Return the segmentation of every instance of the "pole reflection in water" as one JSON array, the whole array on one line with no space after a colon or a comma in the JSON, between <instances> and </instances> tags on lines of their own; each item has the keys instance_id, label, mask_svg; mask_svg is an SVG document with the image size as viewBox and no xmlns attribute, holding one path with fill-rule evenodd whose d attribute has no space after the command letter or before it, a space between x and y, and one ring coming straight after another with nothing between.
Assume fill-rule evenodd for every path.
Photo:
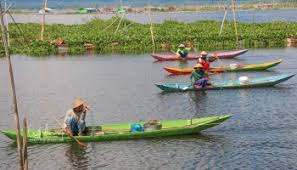
<instances>
[{"instance_id":1,"label":"pole reflection in water","mask_svg":"<svg viewBox=\"0 0 297 170\"><path fill-rule=\"evenodd\" d=\"M192 99L189 102L194 106L193 108L194 110L195 108L194 113L193 117L202 117L206 112L207 114L207 93L204 91L194 91L189 93L189 99Z\"/></svg>"},{"instance_id":2,"label":"pole reflection in water","mask_svg":"<svg viewBox=\"0 0 297 170\"><path fill-rule=\"evenodd\" d=\"M180 60L178 66L180 68L187 68L188 66L188 61L186 60Z\"/></svg>"},{"instance_id":3,"label":"pole reflection in water","mask_svg":"<svg viewBox=\"0 0 297 170\"><path fill-rule=\"evenodd\" d=\"M68 159L70 164L71 164L73 169L78 170L83 170L88 169L89 162L90 160L88 156L87 148L85 148L80 146L76 143L72 143L67 147L65 149L65 155Z\"/></svg>"}]
</instances>

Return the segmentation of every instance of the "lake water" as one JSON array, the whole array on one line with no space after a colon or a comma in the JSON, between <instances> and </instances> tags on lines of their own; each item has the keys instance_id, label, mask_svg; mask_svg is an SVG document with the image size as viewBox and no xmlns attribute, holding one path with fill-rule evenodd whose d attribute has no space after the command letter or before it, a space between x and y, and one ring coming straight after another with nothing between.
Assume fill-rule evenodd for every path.
<instances>
[{"instance_id":1,"label":"lake water","mask_svg":"<svg viewBox=\"0 0 297 170\"><path fill-rule=\"evenodd\" d=\"M242 22L254 23L278 21L297 22L297 9L284 9L280 10L247 10L237 11L236 16L237 21ZM152 14L152 21L155 23L161 23L167 20L172 20L182 22L191 22L203 20L213 20L222 21L224 15L224 11L217 11L213 12L160 12L156 12ZM51 24L80 24L85 23L95 18L105 19L109 19L116 15L112 14L85 14L81 15L75 14L50 14L46 16L46 23ZM19 23L40 23L41 21L42 15L34 14L13 14L15 21ZM129 13L125 15L125 18L139 23L150 23L149 19L148 14L144 13ZM231 11L229 11L226 16L226 20L233 21L233 15ZM9 18L11 24L13 21Z\"/></svg>"},{"instance_id":2,"label":"lake water","mask_svg":"<svg viewBox=\"0 0 297 170\"><path fill-rule=\"evenodd\" d=\"M153 5L157 6L180 5L203 5L224 4L230 4L230 2L228 1L216 0L182 0L184 1L173 0L122 0L123 4L129 6L142 6ZM86 0L82 1L76 0L52 0L48 2L48 7L56 9L62 9L73 8L71 9L86 7L91 7L114 6L119 6L121 1L119 0ZM11 4L13 9L37 9L41 8L42 4L42 1L38 0L7 0L8 3ZM281 2L283 3L288 2L296 2L293 0L260 0L262 1L256 0L237 0L236 2L237 4L252 3L276 3Z\"/></svg>"},{"instance_id":3,"label":"lake water","mask_svg":"<svg viewBox=\"0 0 297 170\"><path fill-rule=\"evenodd\" d=\"M297 165L297 90L296 86L297 76L275 87L248 89L224 90L201 92L171 93L163 93L153 84L163 82L189 82L189 76L168 76L162 68L166 66L192 66L194 61L186 63L172 62L162 62L154 63L148 53L143 55L120 55L76 56L37 58L21 56L13 56L13 61L20 115L28 117L29 127L35 128L58 127L57 123L53 120L49 114L53 114L62 121L64 115L75 97L81 97L90 103L92 110L87 116L88 125L118 122L136 121L152 119L183 119L232 113L233 117L221 125L204 131L199 135L161 139L88 143L86 149L79 148L76 144L61 144L35 145L29 146L29 165L31 169L195 169L295 169ZM291 48L283 49L266 49L252 50L236 59L222 61L213 63L213 65L220 65L234 63L258 63L283 58L283 63L269 71L263 72L241 73L230 73L216 76L211 79L237 78L242 75L247 75L251 77L274 75L282 73L296 73L297 49ZM0 130L15 128L11 106L10 90L6 60L2 58L0 62ZM4 136L0 134L0 169L18 169L16 146Z\"/></svg>"}]
</instances>

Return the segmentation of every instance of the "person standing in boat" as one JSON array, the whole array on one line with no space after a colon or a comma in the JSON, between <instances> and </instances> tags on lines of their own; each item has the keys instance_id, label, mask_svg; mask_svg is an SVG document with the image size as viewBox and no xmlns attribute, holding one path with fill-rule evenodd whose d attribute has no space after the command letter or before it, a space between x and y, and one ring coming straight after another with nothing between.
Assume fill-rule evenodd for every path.
<instances>
[{"instance_id":1,"label":"person standing in boat","mask_svg":"<svg viewBox=\"0 0 297 170\"><path fill-rule=\"evenodd\" d=\"M177 55L183 59L184 59L188 56L189 52L189 51L192 49L187 47L183 44L180 44L178 47L178 49L176 53L176 55Z\"/></svg>"},{"instance_id":2,"label":"person standing in boat","mask_svg":"<svg viewBox=\"0 0 297 170\"><path fill-rule=\"evenodd\" d=\"M193 88L203 88L207 86L211 86L210 82L209 84L208 82L207 73L203 68L203 66L199 63L198 63L194 66L194 70L192 72L190 77L192 85L193 85Z\"/></svg>"},{"instance_id":3,"label":"person standing in boat","mask_svg":"<svg viewBox=\"0 0 297 170\"><path fill-rule=\"evenodd\" d=\"M64 120L64 130L74 136L81 135L85 132L86 126L85 118L86 114L86 112L90 110L89 108L84 101L78 98L79 99L75 99L72 104L72 108L67 111Z\"/></svg>"}]
</instances>

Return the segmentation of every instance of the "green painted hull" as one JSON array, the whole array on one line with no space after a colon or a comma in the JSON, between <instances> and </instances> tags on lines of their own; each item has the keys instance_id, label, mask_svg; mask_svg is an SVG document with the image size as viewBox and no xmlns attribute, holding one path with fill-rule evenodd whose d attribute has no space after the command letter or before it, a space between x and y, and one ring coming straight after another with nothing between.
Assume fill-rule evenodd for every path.
<instances>
[{"instance_id":1,"label":"green painted hull","mask_svg":"<svg viewBox=\"0 0 297 170\"><path fill-rule=\"evenodd\" d=\"M211 87L207 87L198 89L194 88L191 84L171 83L163 84L155 84L156 86L165 92L181 92L190 91L211 90L230 89L247 88L262 87L273 86L277 84L285 81L293 77L295 75L293 74L284 74L280 75L267 77L256 78L249 80L249 82L245 84L239 83L241 82L237 79L233 80L217 81L213 81Z\"/></svg>"},{"instance_id":2,"label":"green painted hull","mask_svg":"<svg viewBox=\"0 0 297 170\"><path fill-rule=\"evenodd\" d=\"M156 138L160 138L174 136L186 135L195 134L201 131L218 125L231 117L229 114L224 116L214 116L202 118L196 118L185 120L176 120L162 121L162 129L160 130L149 131L132 133L129 130L132 123L126 123L114 124L102 125L101 127L104 134L91 136L78 136L76 137L79 141L84 142L114 141L117 140L131 140L135 139ZM56 132L49 130L29 129L28 132L28 143L33 144L58 143L74 142L71 138L67 136L62 132ZM1 132L6 136L16 142L16 130L6 130ZM142 124L145 122L132 122Z\"/></svg>"},{"instance_id":3,"label":"green painted hull","mask_svg":"<svg viewBox=\"0 0 297 170\"><path fill-rule=\"evenodd\" d=\"M262 71L276 66L282 62L282 60L278 60L276 61L263 63L255 64L241 64L236 68L232 69L230 66L224 67L213 67L209 68L208 72L211 73L221 73L232 72L236 72L255 71ZM193 70L193 68L178 68L168 67L164 67L164 69L172 75L180 75L191 74Z\"/></svg>"}]
</instances>

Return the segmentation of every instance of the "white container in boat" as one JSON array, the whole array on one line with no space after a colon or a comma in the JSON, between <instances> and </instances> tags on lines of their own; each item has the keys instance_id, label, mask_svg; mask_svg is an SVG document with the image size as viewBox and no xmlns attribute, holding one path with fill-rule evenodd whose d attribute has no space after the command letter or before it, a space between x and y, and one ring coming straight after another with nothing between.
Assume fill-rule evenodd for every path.
<instances>
[{"instance_id":1,"label":"white container in boat","mask_svg":"<svg viewBox=\"0 0 297 170\"><path fill-rule=\"evenodd\" d=\"M239 83L242 85L244 85L249 83L249 78L246 76L243 76L239 77Z\"/></svg>"},{"instance_id":2,"label":"white container in boat","mask_svg":"<svg viewBox=\"0 0 297 170\"><path fill-rule=\"evenodd\" d=\"M235 64L230 64L230 69L233 70L237 68L238 68L238 64L234 63Z\"/></svg>"}]
</instances>

